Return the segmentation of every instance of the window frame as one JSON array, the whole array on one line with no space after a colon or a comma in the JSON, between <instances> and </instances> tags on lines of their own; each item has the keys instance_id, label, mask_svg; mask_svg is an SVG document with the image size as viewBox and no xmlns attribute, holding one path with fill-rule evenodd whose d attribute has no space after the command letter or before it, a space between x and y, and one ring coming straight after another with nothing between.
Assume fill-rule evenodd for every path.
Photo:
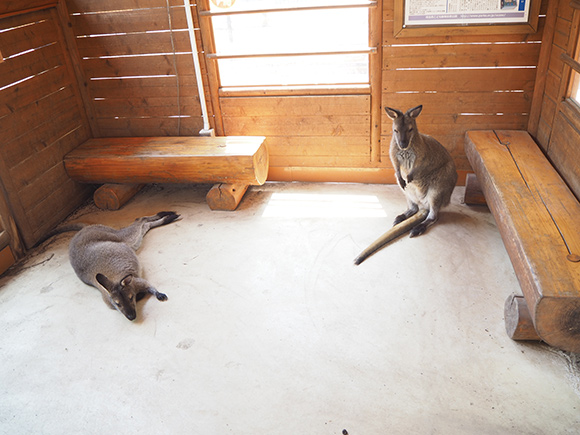
<instances>
[{"instance_id":1,"label":"window frame","mask_svg":"<svg viewBox=\"0 0 580 435\"><path fill-rule=\"evenodd\" d=\"M576 108L580 117L580 94L578 99L574 98L580 91L580 1L574 0L570 3L573 10L572 24L568 43L567 50L560 55L560 59L563 61L565 69L564 68L563 82L560 91L561 100L569 103L572 107Z\"/></svg>"},{"instance_id":2,"label":"window frame","mask_svg":"<svg viewBox=\"0 0 580 435\"><path fill-rule=\"evenodd\" d=\"M214 12L210 11L209 0L202 0L197 3L198 11L198 16L204 48L204 56L208 69L211 89L220 97L233 96L285 96L318 95L368 95L372 93L374 70L382 67L381 45L382 41L382 0L369 0L363 4L349 4L322 6L312 6L262 9L258 10ZM218 60L222 59L283 56L288 56L288 53L278 54L257 55L252 53L237 55L221 55L216 52L213 27L211 18L218 16L237 15L253 13L304 11L312 10L341 9L347 8L367 8L369 12L369 23L368 48L363 50L351 50L347 53L361 53L369 55L368 70L369 74L368 83L362 84L340 84L267 86L227 87L222 86L219 71ZM347 51L328 52L317 53L322 55L329 54L346 54ZM296 52L289 55L300 56L307 53Z\"/></svg>"},{"instance_id":3,"label":"window frame","mask_svg":"<svg viewBox=\"0 0 580 435\"><path fill-rule=\"evenodd\" d=\"M242 92L226 92L221 89L216 59L209 59L203 55L203 63L205 67L204 75L208 85L206 88L213 108L213 127L217 135L224 136L225 130L221 109L220 98L228 96L232 97L255 96L298 96L321 95L370 95L371 99L370 115L370 157L371 163L381 163L382 94L383 42L383 0L374 0L375 6L369 9L369 47L377 49L374 53L369 54L369 85L361 88L349 87L321 87L310 89L301 88L265 89ZM198 47L198 52L215 53L215 44L211 19L202 12L210 10L209 0L198 0L196 6L196 27L200 29L201 37L201 43Z\"/></svg>"}]
</instances>

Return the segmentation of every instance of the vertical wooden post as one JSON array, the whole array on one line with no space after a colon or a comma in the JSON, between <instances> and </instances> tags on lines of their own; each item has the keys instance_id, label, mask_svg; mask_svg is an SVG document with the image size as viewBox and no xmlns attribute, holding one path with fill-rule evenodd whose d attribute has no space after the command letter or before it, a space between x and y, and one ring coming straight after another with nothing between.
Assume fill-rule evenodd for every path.
<instances>
[{"instance_id":1,"label":"vertical wooden post","mask_svg":"<svg viewBox=\"0 0 580 435\"><path fill-rule=\"evenodd\" d=\"M93 197L94 202L97 207L104 210L118 210L134 196L144 187L144 184L104 184L95 191Z\"/></svg>"},{"instance_id":2,"label":"vertical wooden post","mask_svg":"<svg viewBox=\"0 0 580 435\"><path fill-rule=\"evenodd\" d=\"M466 181L464 197L464 203L468 205L486 205L487 203L484 195L478 180L475 174L471 173L466 175Z\"/></svg>"},{"instance_id":3,"label":"vertical wooden post","mask_svg":"<svg viewBox=\"0 0 580 435\"><path fill-rule=\"evenodd\" d=\"M219 89L220 87L219 72L217 64L217 60L205 58L205 64L207 68L207 72L209 85L209 93L213 111L215 124L214 128L217 136L225 136L224 126L219 98ZM198 22L201 32L201 42L204 53L215 53L215 47L211 17L205 16L205 17L198 15L202 11L210 11L209 0L199 0L196 6L196 13L193 20ZM197 47L192 47L193 50L199 51ZM198 77L197 80L203 80L203 77Z\"/></svg>"},{"instance_id":4,"label":"vertical wooden post","mask_svg":"<svg viewBox=\"0 0 580 435\"><path fill-rule=\"evenodd\" d=\"M206 196L206 200L211 210L219 210L232 211L237 208L249 186L244 184L225 184L221 183L219 184L215 184L210 190Z\"/></svg>"},{"instance_id":5,"label":"vertical wooden post","mask_svg":"<svg viewBox=\"0 0 580 435\"><path fill-rule=\"evenodd\" d=\"M558 6L558 1L553 1L548 3L548 10L546 16L546 20L543 32L540 53L537 68L536 78L533 95L533 99L530 112L528 124L528 131L533 137L537 137L539 123L546 82L546 78L552 51L552 44L555 32L555 26L557 18Z\"/></svg>"},{"instance_id":6,"label":"vertical wooden post","mask_svg":"<svg viewBox=\"0 0 580 435\"><path fill-rule=\"evenodd\" d=\"M523 340L540 341L541 339L536 332L528 306L524 297L512 294L505 301L504 312L506 332L509 337L514 340Z\"/></svg>"},{"instance_id":7,"label":"vertical wooden post","mask_svg":"<svg viewBox=\"0 0 580 435\"><path fill-rule=\"evenodd\" d=\"M382 24L383 4L383 0L378 0L376 8L371 8L369 14L369 25L370 29L369 36L369 47L376 47L376 52L369 55L369 65L371 96L371 125L370 146L371 162L376 163L381 162L381 141L382 107L382 39L383 28Z\"/></svg>"},{"instance_id":8,"label":"vertical wooden post","mask_svg":"<svg viewBox=\"0 0 580 435\"><path fill-rule=\"evenodd\" d=\"M81 60L73 33L68 10L64 0L58 0L55 14L58 21L61 25L59 29L60 36L67 51L68 56L64 56L68 71L74 71L75 77L71 77L72 81L77 83L77 87L75 93L81 107L80 111L87 125L90 129L92 137L100 137L100 133L96 121L94 114L92 101L88 93L87 86L87 81L81 64Z\"/></svg>"},{"instance_id":9,"label":"vertical wooden post","mask_svg":"<svg viewBox=\"0 0 580 435\"><path fill-rule=\"evenodd\" d=\"M12 253L17 259L21 258L26 254L26 250L22 240L21 235L14 219L12 211L8 202L4 190L0 190L0 229L1 229L0 233L4 232L9 238L9 246L11 247Z\"/></svg>"}]
</instances>

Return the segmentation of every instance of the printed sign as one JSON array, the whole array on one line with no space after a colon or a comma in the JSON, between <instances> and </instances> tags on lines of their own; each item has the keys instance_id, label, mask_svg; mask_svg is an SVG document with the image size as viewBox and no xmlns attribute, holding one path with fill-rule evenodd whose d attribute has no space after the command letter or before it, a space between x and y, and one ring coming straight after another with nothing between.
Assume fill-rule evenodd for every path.
<instances>
[{"instance_id":1,"label":"printed sign","mask_svg":"<svg viewBox=\"0 0 580 435\"><path fill-rule=\"evenodd\" d=\"M529 8L531 0L405 0L404 21L404 26L441 25L495 24L526 23L529 17Z\"/></svg>"}]
</instances>

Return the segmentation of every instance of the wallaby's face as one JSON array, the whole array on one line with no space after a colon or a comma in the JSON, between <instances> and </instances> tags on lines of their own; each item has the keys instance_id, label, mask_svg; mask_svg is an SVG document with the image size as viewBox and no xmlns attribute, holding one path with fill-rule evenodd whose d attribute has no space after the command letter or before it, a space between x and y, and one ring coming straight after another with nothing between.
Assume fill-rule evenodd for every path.
<instances>
[{"instance_id":1,"label":"wallaby's face","mask_svg":"<svg viewBox=\"0 0 580 435\"><path fill-rule=\"evenodd\" d=\"M412 142L415 136L419 134L417 129L416 120L422 109L422 105L410 109L404 114L399 110L386 107L385 108L387 114L393 121L392 131L393 137L398 147L403 150L407 148Z\"/></svg>"},{"instance_id":2,"label":"wallaby's face","mask_svg":"<svg viewBox=\"0 0 580 435\"><path fill-rule=\"evenodd\" d=\"M132 274L127 276L117 283L110 280L105 276L101 274L97 274L96 279L107 291L112 306L122 313L128 319L132 321L136 318L136 295L132 284L133 280Z\"/></svg>"}]
</instances>

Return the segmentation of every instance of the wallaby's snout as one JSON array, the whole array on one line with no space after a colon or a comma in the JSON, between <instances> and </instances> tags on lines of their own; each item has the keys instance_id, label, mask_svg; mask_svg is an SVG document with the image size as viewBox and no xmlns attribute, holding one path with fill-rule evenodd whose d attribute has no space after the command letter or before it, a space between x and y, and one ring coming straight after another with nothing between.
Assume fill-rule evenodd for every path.
<instances>
[{"instance_id":1,"label":"wallaby's snout","mask_svg":"<svg viewBox=\"0 0 580 435\"><path fill-rule=\"evenodd\" d=\"M396 130L394 131L398 147L403 150L407 148L409 146L410 140L410 136L411 136L403 124L403 126Z\"/></svg>"}]
</instances>

